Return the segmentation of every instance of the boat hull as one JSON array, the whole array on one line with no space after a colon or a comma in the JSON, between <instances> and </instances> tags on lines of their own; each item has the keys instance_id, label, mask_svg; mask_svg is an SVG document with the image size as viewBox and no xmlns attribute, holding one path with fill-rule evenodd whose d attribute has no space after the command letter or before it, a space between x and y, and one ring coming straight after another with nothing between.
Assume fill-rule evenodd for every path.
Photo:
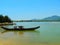
<instances>
[{"instance_id":1,"label":"boat hull","mask_svg":"<svg viewBox=\"0 0 60 45\"><path fill-rule=\"evenodd\" d=\"M40 28L40 26L36 26L38 27L28 28L12 28L0 27L6 30L13 31L18 31L16 30L21 31L26 31L26 30L30 31Z\"/></svg>"}]
</instances>

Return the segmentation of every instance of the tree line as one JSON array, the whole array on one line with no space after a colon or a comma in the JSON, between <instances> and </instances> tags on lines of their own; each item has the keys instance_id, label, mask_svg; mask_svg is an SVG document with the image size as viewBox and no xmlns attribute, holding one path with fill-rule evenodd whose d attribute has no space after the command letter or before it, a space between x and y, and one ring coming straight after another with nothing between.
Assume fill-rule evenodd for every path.
<instances>
[{"instance_id":1,"label":"tree line","mask_svg":"<svg viewBox=\"0 0 60 45\"><path fill-rule=\"evenodd\" d=\"M0 15L0 23L8 22L9 23L13 21L6 15L7 16Z\"/></svg>"}]
</instances>

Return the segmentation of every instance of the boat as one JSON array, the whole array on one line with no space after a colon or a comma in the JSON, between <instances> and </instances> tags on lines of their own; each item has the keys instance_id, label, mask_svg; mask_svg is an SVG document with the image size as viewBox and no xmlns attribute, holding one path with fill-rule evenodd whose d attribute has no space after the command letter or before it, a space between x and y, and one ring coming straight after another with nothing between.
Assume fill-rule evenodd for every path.
<instances>
[{"instance_id":1,"label":"boat","mask_svg":"<svg viewBox=\"0 0 60 45\"><path fill-rule=\"evenodd\" d=\"M8 28L3 26L0 28L6 29L4 30L14 31L12 30L17 31L26 31L26 30L30 31L40 28L40 26L29 28L25 28L22 26L18 26L18 29L15 25L14 28Z\"/></svg>"}]
</instances>

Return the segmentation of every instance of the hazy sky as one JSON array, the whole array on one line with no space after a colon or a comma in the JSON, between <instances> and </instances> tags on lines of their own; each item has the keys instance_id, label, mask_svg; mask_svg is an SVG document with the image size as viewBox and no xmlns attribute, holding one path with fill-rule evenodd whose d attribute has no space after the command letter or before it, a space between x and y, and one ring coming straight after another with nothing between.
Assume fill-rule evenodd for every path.
<instances>
[{"instance_id":1,"label":"hazy sky","mask_svg":"<svg viewBox=\"0 0 60 45\"><path fill-rule=\"evenodd\" d=\"M54 15L56 15L60 16L60 0L0 0L0 14L7 15L12 19L14 20L17 19L15 20L22 19L34 19L37 18L35 19L40 19Z\"/></svg>"}]
</instances>

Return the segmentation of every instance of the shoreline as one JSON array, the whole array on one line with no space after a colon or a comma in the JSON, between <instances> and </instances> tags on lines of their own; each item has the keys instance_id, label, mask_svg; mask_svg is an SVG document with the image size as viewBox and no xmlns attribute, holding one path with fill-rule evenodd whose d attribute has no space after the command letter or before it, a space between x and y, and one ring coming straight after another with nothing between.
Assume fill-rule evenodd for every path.
<instances>
[{"instance_id":1,"label":"shoreline","mask_svg":"<svg viewBox=\"0 0 60 45\"><path fill-rule=\"evenodd\" d=\"M0 23L0 26L9 25L17 25L15 23L11 23L5 22L7 23Z\"/></svg>"},{"instance_id":2,"label":"shoreline","mask_svg":"<svg viewBox=\"0 0 60 45\"><path fill-rule=\"evenodd\" d=\"M60 22L60 21L56 20L17 20L19 21L15 20L15 21L13 19L13 22L56 22Z\"/></svg>"}]
</instances>

